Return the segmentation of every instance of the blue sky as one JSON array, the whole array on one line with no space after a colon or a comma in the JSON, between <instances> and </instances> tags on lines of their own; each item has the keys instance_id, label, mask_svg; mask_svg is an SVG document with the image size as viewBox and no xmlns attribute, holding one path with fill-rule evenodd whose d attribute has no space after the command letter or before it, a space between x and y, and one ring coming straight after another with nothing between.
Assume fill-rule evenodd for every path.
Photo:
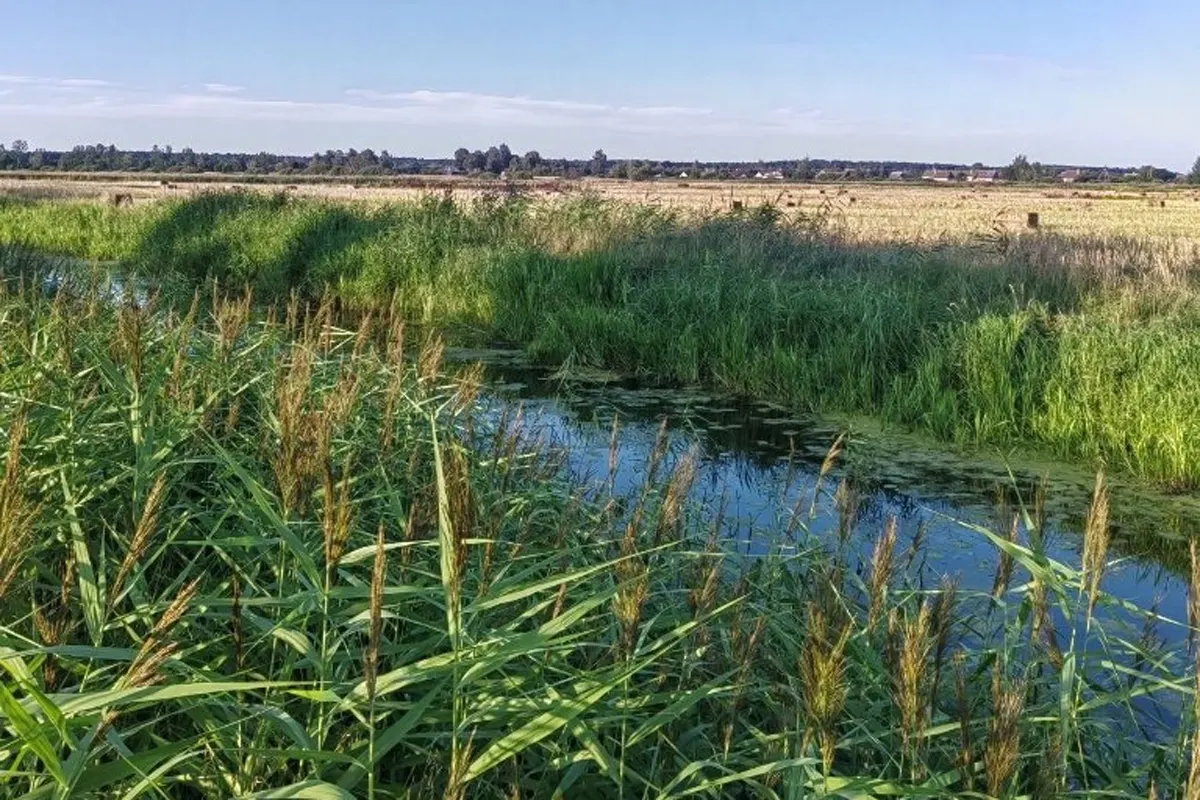
<instances>
[{"instance_id":1,"label":"blue sky","mask_svg":"<svg viewBox=\"0 0 1200 800\"><path fill-rule=\"evenodd\" d=\"M508 3L440 0L206 0L42 0L8 4L0 16L0 142L20 138L49 149L94 141L143 148L155 143L198 149L303 153L350 146L432 157L504 141L515 150L584 157L603 147L611 157L753 160L804 156L1007 163L1017 151L1046 162L1189 167L1200 151L1200 4L1190 0L902 0L591 0L512 0Z\"/></svg>"}]
</instances>

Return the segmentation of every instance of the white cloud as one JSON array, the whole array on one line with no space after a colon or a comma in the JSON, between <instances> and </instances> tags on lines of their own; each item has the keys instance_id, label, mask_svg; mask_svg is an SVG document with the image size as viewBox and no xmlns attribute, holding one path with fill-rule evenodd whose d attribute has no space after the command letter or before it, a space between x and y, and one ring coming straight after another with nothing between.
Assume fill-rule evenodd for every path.
<instances>
[{"instance_id":1,"label":"white cloud","mask_svg":"<svg viewBox=\"0 0 1200 800\"><path fill-rule=\"evenodd\" d=\"M729 114L712 109L665 104L638 106L453 91L416 90L395 92L370 89L349 89L340 100L314 100L251 97L241 87L211 83L203 85L206 91L165 93L116 87L98 82L95 87L109 89L86 98L55 90L65 82L22 77L14 97L0 104L4 112L43 116L138 119L197 119L334 123L396 123L410 125L490 126L503 129L522 128L590 129L632 133L740 135L761 132L808 132L837 128L818 111L789 111L785 113ZM75 80L72 89L83 85Z\"/></svg>"},{"instance_id":2,"label":"white cloud","mask_svg":"<svg viewBox=\"0 0 1200 800\"><path fill-rule=\"evenodd\" d=\"M1038 57L1004 53L979 53L974 56L975 61L1027 77L1036 77L1041 76L1057 79L1079 79L1099 76L1099 72L1090 68L1064 64Z\"/></svg>"},{"instance_id":3,"label":"white cloud","mask_svg":"<svg viewBox=\"0 0 1200 800\"><path fill-rule=\"evenodd\" d=\"M27 86L62 88L74 89L111 87L116 85L105 80L86 78L69 78L65 79L5 74L0 74L0 84Z\"/></svg>"}]
</instances>

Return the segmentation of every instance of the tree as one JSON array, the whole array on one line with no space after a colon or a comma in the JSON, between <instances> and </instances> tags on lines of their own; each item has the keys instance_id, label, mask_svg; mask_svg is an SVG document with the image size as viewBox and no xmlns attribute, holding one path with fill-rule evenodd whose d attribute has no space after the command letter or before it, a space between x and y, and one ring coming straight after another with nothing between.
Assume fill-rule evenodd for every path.
<instances>
[{"instance_id":1,"label":"tree","mask_svg":"<svg viewBox=\"0 0 1200 800\"><path fill-rule=\"evenodd\" d=\"M19 139L12 141L11 150L19 155L26 153L28 150L28 143L24 140Z\"/></svg>"},{"instance_id":2,"label":"tree","mask_svg":"<svg viewBox=\"0 0 1200 800\"><path fill-rule=\"evenodd\" d=\"M1188 176L1188 182L1192 184L1200 184L1200 157L1198 157L1191 170Z\"/></svg>"},{"instance_id":3,"label":"tree","mask_svg":"<svg viewBox=\"0 0 1200 800\"><path fill-rule=\"evenodd\" d=\"M1002 173L1007 180L1018 182L1029 182L1035 180L1037 176L1037 172L1024 154L1018 154L1013 160L1009 167L1005 168Z\"/></svg>"},{"instance_id":4,"label":"tree","mask_svg":"<svg viewBox=\"0 0 1200 800\"><path fill-rule=\"evenodd\" d=\"M501 173L505 168L503 156L501 150L494 146L489 148L486 154L484 167L484 171L497 175Z\"/></svg>"},{"instance_id":5,"label":"tree","mask_svg":"<svg viewBox=\"0 0 1200 800\"><path fill-rule=\"evenodd\" d=\"M523 158L523 163L526 169L535 171L541 167L543 160L538 151L534 150L526 153Z\"/></svg>"},{"instance_id":6,"label":"tree","mask_svg":"<svg viewBox=\"0 0 1200 800\"><path fill-rule=\"evenodd\" d=\"M471 154L467 148L461 147L454 152L454 158L455 166L460 170L467 170L469 165L468 164Z\"/></svg>"},{"instance_id":7,"label":"tree","mask_svg":"<svg viewBox=\"0 0 1200 800\"><path fill-rule=\"evenodd\" d=\"M607 174L608 166L608 157L602 149L598 149L593 156L590 164L591 170L591 174L602 176Z\"/></svg>"}]
</instances>

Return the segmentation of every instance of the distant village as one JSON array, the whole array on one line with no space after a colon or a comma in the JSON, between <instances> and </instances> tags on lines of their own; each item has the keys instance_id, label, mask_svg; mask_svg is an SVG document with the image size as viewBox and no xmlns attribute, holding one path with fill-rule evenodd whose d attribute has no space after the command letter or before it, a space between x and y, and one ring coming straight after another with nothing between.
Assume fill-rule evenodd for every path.
<instances>
[{"instance_id":1,"label":"distant village","mask_svg":"<svg viewBox=\"0 0 1200 800\"><path fill-rule=\"evenodd\" d=\"M993 168L928 168L930 169L892 170L887 173L887 181L925 182L937 184L966 183L988 184L1018 181L1006 176L1004 170ZM1188 175L1182 174L1160 175L1161 170L1126 170L1069 168L1055 171L1048 175L1034 179L1041 182L1080 183L1104 183L1164 181L1186 182ZM854 168L821 169L811 175L814 182L835 182L861 180L877 180L879 176L875 173ZM787 180L790 176L780 169L730 176L736 178L752 178L756 180ZM685 171L679 174L679 178L693 177Z\"/></svg>"}]
</instances>

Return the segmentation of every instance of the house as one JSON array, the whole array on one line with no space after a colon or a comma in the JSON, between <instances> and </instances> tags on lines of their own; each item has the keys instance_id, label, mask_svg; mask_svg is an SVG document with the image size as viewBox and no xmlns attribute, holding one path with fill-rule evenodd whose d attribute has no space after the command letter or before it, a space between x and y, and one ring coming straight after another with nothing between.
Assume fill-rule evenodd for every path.
<instances>
[{"instance_id":1,"label":"house","mask_svg":"<svg viewBox=\"0 0 1200 800\"><path fill-rule=\"evenodd\" d=\"M761 180L783 180L784 178L782 171L778 170L774 170L765 172L761 171L755 174L754 178Z\"/></svg>"},{"instance_id":2,"label":"house","mask_svg":"<svg viewBox=\"0 0 1200 800\"><path fill-rule=\"evenodd\" d=\"M1065 170L1058 175L1059 180L1065 183L1074 183L1083 179L1083 170L1076 168Z\"/></svg>"},{"instance_id":3,"label":"house","mask_svg":"<svg viewBox=\"0 0 1200 800\"><path fill-rule=\"evenodd\" d=\"M889 173L888 180L894 180L898 181L906 179L906 173L901 170L896 170Z\"/></svg>"},{"instance_id":4,"label":"house","mask_svg":"<svg viewBox=\"0 0 1200 800\"><path fill-rule=\"evenodd\" d=\"M943 183L949 182L954 178L953 173L949 170L935 169L931 169L925 171L922 175L922 180Z\"/></svg>"},{"instance_id":5,"label":"house","mask_svg":"<svg viewBox=\"0 0 1200 800\"><path fill-rule=\"evenodd\" d=\"M967 181L974 183L993 183L997 181L999 177L999 171L995 169L972 169L967 177Z\"/></svg>"},{"instance_id":6,"label":"house","mask_svg":"<svg viewBox=\"0 0 1200 800\"><path fill-rule=\"evenodd\" d=\"M679 174L678 178L682 179L686 179L689 177L688 173L685 171L680 173Z\"/></svg>"},{"instance_id":7,"label":"house","mask_svg":"<svg viewBox=\"0 0 1200 800\"><path fill-rule=\"evenodd\" d=\"M845 180L852 177L852 171L847 169L837 169L827 168L817 172L814 178L817 182L823 182Z\"/></svg>"}]
</instances>

